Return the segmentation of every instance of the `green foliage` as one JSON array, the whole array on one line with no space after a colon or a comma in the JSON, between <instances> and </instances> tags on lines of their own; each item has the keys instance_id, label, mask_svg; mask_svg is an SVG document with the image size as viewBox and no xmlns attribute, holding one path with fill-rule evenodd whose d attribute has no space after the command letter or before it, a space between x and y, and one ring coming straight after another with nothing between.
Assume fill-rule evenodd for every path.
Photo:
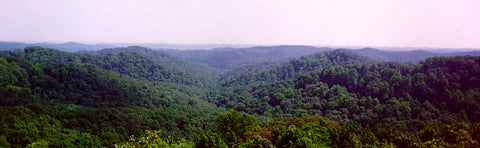
<instances>
[{"instance_id":1,"label":"green foliage","mask_svg":"<svg viewBox=\"0 0 480 148\"><path fill-rule=\"evenodd\" d=\"M328 53L318 54L293 60L288 63L273 68L245 72L241 71L227 73L221 80L222 91L217 92L215 103L220 106L246 112L255 115L271 118L320 115L339 122L344 125L357 123L364 127L378 127L374 132L370 131L369 136L349 135L344 135L342 139L350 139L349 145L357 145L361 142L363 146L378 145L379 141L389 141L398 146L410 146L418 137L412 133L421 132L424 140L431 139L432 130L420 131L426 123L432 123L447 124L461 121L472 122L478 122L479 112L479 90L480 58L468 56L430 58L416 65L387 62L383 63L368 63L368 60L355 59L346 51L338 50ZM338 141L331 141L337 145L341 145L346 140ZM318 61L322 61L321 64L314 64ZM380 137L378 141L373 137ZM342 131L348 133L354 131Z\"/></svg>"},{"instance_id":2,"label":"green foliage","mask_svg":"<svg viewBox=\"0 0 480 148\"><path fill-rule=\"evenodd\" d=\"M185 138L194 138L205 129L213 128L215 117L219 110L199 98L206 93L197 87L173 82L160 82L136 79L110 71L94 65L83 63L76 63L82 55L62 52L37 47L25 48L25 57L0 57L0 64L2 75L0 75L0 104L4 107L13 106L2 113L9 115L1 119L1 132L6 138L2 145L21 146L56 146L61 147L84 146L90 147L95 146L109 146L126 141L129 135L140 135L144 129L163 130L165 135L173 136L176 141ZM17 117L23 114L45 116L50 122L39 122L47 125L38 126L34 116ZM23 112L17 115L9 113L10 111L24 108L33 112ZM44 126L51 127L46 131L42 130ZM20 51L16 51L14 55L19 55Z\"/></svg>"},{"instance_id":3,"label":"green foliage","mask_svg":"<svg viewBox=\"0 0 480 148\"><path fill-rule=\"evenodd\" d=\"M95 65L101 68L119 73L133 78L151 81L155 81L170 82L198 86L206 86L210 84L211 79L210 77L215 70L171 56L161 51L155 51L141 47L135 46L124 48L106 49L91 53L79 54L63 52L57 50L38 47L29 47L25 48L25 58L28 60L39 63L51 62L56 63L74 62L77 63L87 63Z\"/></svg>"},{"instance_id":4,"label":"green foliage","mask_svg":"<svg viewBox=\"0 0 480 148\"><path fill-rule=\"evenodd\" d=\"M263 126L258 125L254 127L257 121L250 116L244 114L240 114L238 111L232 110L225 113L220 114L217 119L217 125L216 132L210 131L205 132L202 136L197 139L196 146L199 147L228 147L253 147L326 147L331 144L331 142L327 127L327 121L322 117L308 117L296 118L278 119L273 121L269 121L261 123Z\"/></svg>"},{"instance_id":5,"label":"green foliage","mask_svg":"<svg viewBox=\"0 0 480 148\"><path fill-rule=\"evenodd\" d=\"M375 145L379 142L378 141L374 133L370 129L361 127L361 126L353 124L350 124L343 127L343 131L341 133L341 137L339 142L338 142L340 147L362 147L370 145Z\"/></svg>"},{"instance_id":6,"label":"green foliage","mask_svg":"<svg viewBox=\"0 0 480 148\"><path fill-rule=\"evenodd\" d=\"M309 123L304 127L300 129L293 125L292 125L286 130L282 132L279 136L277 140L277 145L281 147L302 147L306 148L313 147L327 147L330 143L329 135L325 127L321 126L320 127L318 123Z\"/></svg>"},{"instance_id":7,"label":"green foliage","mask_svg":"<svg viewBox=\"0 0 480 148\"><path fill-rule=\"evenodd\" d=\"M440 132L438 136L446 142L450 144L453 144L459 146L472 147L476 147L480 146L480 123L472 123L458 122L460 123L456 123L442 126L440 130Z\"/></svg>"},{"instance_id":8,"label":"green foliage","mask_svg":"<svg viewBox=\"0 0 480 148\"><path fill-rule=\"evenodd\" d=\"M419 136L420 140L424 141L428 141L432 140L436 137L439 132L439 128L437 123L427 123L425 127L419 132Z\"/></svg>"},{"instance_id":9,"label":"green foliage","mask_svg":"<svg viewBox=\"0 0 480 148\"><path fill-rule=\"evenodd\" d=\"M330 144L331 143L330 139L329 134L327 131L327 128L321 125L317 122L311 122L313 123L309 123L301 129L305 132L305 136L311 140L313 145L320 146L325 146Z\"/></svg>"},{"instance_id":10,"label":"green foliage","mask_svg":"<svg viewBox=\"0 0 480 148\"><path fill-rule=\"evenodd\" d=\"M210 130L208 130L199 137L201 138L198 138L196 144L197 142L196 147L201 148L226 148L228 147L222 136Z\"/></svg>"},{"instance_id":11,"label":"green foliage","mask_svg":"<svg viewBox=\"0 0 480 148\"><path fill-rule=\"evenodd\" d=\"M166 50L166 52L200 63L208 65L225 71L240 68L244 68L259 65L266 63L270 63L285 62L290 59L297 58L302 56L311 54L329 49L330 48L320 48L311 46L293 45L281 45L279 46L262 46L243 48L220 48L209 50Z\"/></svg>"},{"instance_id":12,"label":"green foliage","mask_svg":"<svg viewBox=\"0 0 480 148\"><path fill-rule=\"evenodd\" d=\"M252 139L247 139L247 141L246 142L241 144L240 147L243 148L256 148L260 147L265 148L272 148L276 147L271 143L272 142L264 137L260 136L256 136Z\"/></svg>"},{"instance_id":13,"label":"green foliage","mask_svg":"<svg viewBox=\"0 0 480 148\"><path fill-rule=\"evenodd\" d=\"M470 57L456 57L454 58L432 58L414 68L410 66L396 63L363 64L347 65L335 65L330 67L309 72L290 80L267 83L253 83L237 87L230 87L217 95L217 105L235 109L249 113L272 117L302 116L311 115L323 115L345 124L353 121L372 126L379 122L385 121L374 119L393 118L400 121L423 120L441 120L441 122L450 123L452 118L461 118L465 117L456 115L465 113L468 120L477 121L478 111L474 108L478 108L478 87L476 82L479 73L478 68L469 65L478 65L478 58ZM446 112L451 112L450 117L446 118L440 118L440 112L439 108L443 108L446 103L459 105L463 107L448 106ZM433 59L446 64L428 65ZM456 65L463 68L454 69L447 65ZM466 79L475 81L475 84L460 80ZM416 127L411 127L419 129L423 123ZM239 85L244 82L234 82ZM279 111L273 110L279 106ZM421 67L432 67L427 69Z\"/></svg>"},{"instance_id":14,"label":"green foliage","mask_svg":"<svg viewBox=\"0 0 480 148\"><path fill-rule=\"evenodd\" d=\"M3 145L20 146L25 146L40 147L44 146L57 147L70 147L74 146L83 147L98 147L101 143L99 138L88 133L78 131L65 128L58 119L55 119L44 111L39 110L38 106L34 106L24 107L16 106L14 107L0 107L0 114L6 115L1 118L0 124L1 122L0 130L6 138L6 141L2 141Z\"/></svg>"},{"instance_id":15,"label":"green foliage","mask_svg":"<svg viewBox=\"0 0 480 148\"><path fill-rule=\"evenodd\" d=\"M328 51L320 53L316 53L308 56L304 56L298 59L293 59L288 62L272 68L268 69L263 69L251 71L233 71L225 74L221 76L219 81L220 85L224 87L228 87L246 85L262 83L268 82L268 83L294 79L306 73L321 69L327 67L335 65L345 65L355 63L367 63L368 59L364 57L358 55L348 50L344 49L337 49L339 50Z\"/></svg>"},{"instance_id":16,"label":"green foliage","mask_svg":"<svg viewBox=\"0 0 480 148\"><path fill-rule=\"evenodd\" d=\"M251 129L256 124L255 121L256 121L252 116L240 113L236 110L232 110L225 113L221 113L216 120L217 125L216 130L224 138L229 146L239 143L244 139L243 137L243 133L244 133Z\"/></svg>"},{"instance_id":17,"label":"green foliage","mask_svg":"<svg viewBox=\"0 0 480 148\"><path fill-rule=\"evenodd\" d=\"M272 121L267 122L263 124L270 129L274 135L271 137L277 137L271 141L278 147L323 147L327 146L331 144L330 136L327 130L327 120L322 117L314 116L315 117L289 118L283 119L279 119Z\"/></svg>"},{"instance_id":18,"label":"green foliage","mask_svg":"<svg viewBox=\"0 0 480 148\"><path fill-rule=\"evenodd\" d=\"M111 147L115 145L126 147L336 147L479 147L480 95L480 57L465 56L429 58L415 65L390 62L375 62L344 49L323 52L291 60L285 64L265 63L221 73L210 67L172 56L164 52L138 47L117 48L83 53L69 53L38 47L27 47L24 51L0 52L0 143L0 147ZM142 135L137 138L130 135ZM226 109L231 111L222 113Z\"/></svg>"},{"instance_id":19,"label":"green foliage","mask_svg":"<svg viewBox=\"0 0 480 148\"><path fill-rule=\"evenodd\" d=\"M158 147L167 148L192 148L195 146L190 141L182 140L174 142L170 142L165 140L160 137L161 133L161 131L153 131L146 130L143 135L139 137L131 136L130 141L125 143L119 144L115 144L115 148L137 148L135 147L150 148Z\"/></svg>"}]
</instances>

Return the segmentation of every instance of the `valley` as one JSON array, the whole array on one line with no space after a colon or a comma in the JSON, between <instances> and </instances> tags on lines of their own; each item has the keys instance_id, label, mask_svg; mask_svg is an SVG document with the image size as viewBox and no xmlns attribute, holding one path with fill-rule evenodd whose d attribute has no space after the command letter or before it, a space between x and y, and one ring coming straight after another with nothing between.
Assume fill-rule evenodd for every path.
<instances>
[{"instance_id":1,"label":"valley","mask_svg":"<svg viewBox=\"0 0 480 148\"><path fill-rule=\"evenodd\" d=\"M354 49L337 49L322 47L289 45L275 46L260 46L203 50L152 49L139 46L111 47L93 50L84 50L83 45L75 45L79 50L61 50L36 46L28 46L23 49L6 48L0 51L0 114L0 146L5 147L221 147L429 147L441 146L448 147L477 147L480 139L480 60L479 51L439 53L427 51L384 51L372 48ZM93 49L93 44L84 48Z\"/></svg>"}]
</instances>

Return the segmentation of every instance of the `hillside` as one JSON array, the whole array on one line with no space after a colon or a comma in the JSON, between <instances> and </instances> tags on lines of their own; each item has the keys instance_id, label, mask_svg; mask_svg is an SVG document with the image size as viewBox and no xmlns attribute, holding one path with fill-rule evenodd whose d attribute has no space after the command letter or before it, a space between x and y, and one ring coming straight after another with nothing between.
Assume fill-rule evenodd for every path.
<instances>
[{"instance_id":1,"label":"hillside","mask_svg":"<svg viewBox=\"0 0 480 148\"><path fill-rule=\"evenodd\" d=\"M60 63L73 62L87 63L96 65L104 69L114 71L134 78L143 79L151 81L155 81L172 82L190 85L203 86L209 85L211 80L210 76L214 75L215 71L213 68L209 68L200 64L192 63L183 59L169 55L161 51L155 51L145 48L132 46L124 48L107 49L79 54L80 53L70 53L47 48L35 47L27 47L23 56L28 60L41 63L48 62Z\"/></svg>"},{"instance_id":2,"label":"hillside","mask_svg":"<svg viewBox=\"0 0 480 148\"><path fill-rule=\"evenodd\" d=\"M143 63L157 63L167 68L167 69L163 71L180 71L174 75L178 75L179 79L183 79L188 78L194 79L192 83L193 84L201 85L205 86L210 84L218 73L219 69L211 67L207 65L200 63L192 62L188 60L170 54L160 50L154 50L142 47L136 46L131 46L127 47L115 48L103 49L92 53L97 53L101 55L105 55L123 53L135 53L147 58L152 61L146 61Z\"/></svg>"},{"instance_id":3,"label":"hillside","mask_svg":"<svg viewBox=\"0 0 480 148\"><path fill-rule=\"evenodd\" d=\"M254 47L237 51L233 49L214 49L207 55L205 51L197 51L201 55L191 53L190 57L181 58L164 51L158 51L136 46L123 48L112 48L89 52L73 53L39 47L28 47L23 50L5 51L0 52L0 113L4 115L0 119L0 147L113 147L117 146L136 147L329 147L478 147L480 128L480 56L431 57L416 63L383 62L370 57L374 55L387 61L396 55L372 49L364 49L360 52L344 49L329 50L302 56L315 50L324 50L306 46L302 53L275 53L275 47ZM217 54L233 59L214 60L201 62L196 61ZM299 46L281 47L278 51L288 51L299 48ZM418 51L418 58L429 56L430 52ZM396 54L399 60L406 55ZM294 55L299 57L291 59Z\"/></svg>"},{"instance_id":4,"label":"hillside","mask_svg":"<svg viewBox=\"0 0 480 148\"><path fill-rule=\"evenodd\" d=\"M293 79L273 82L247 84L232 88L228 91L220 92L224 95L217 96L217 105L242 111L252 114L256 114L270 117L320 115L346 123L353 122L362 123L366 126L372 126L376 123L370 120L383 117L396 118L390 115L381 115L386 111L380 110L375 114L380 116L362 121L362 114L366 113L368 109L379 109L378 106L368 103L363 106L361 101L373 101L381 105L385 105L393 101L404 101L403 107L408 107L407 112L397 116L397 120L418 121L434 120L443 123L449 123L461 120L478 122L478 101L479 75L478 66L480 58L465 56L448 58L444 57L430 58L416 66L394 63L377 63L373 64L363 63L358 63L350 65L334 65L320 68ZM461 108L450 106L444 106L445 103L449 104L466 105ZM467 97L460 100L454 98L462 96ZM425 108L424 104L433 105ZM428 109L435 112L429 113ZM357 110L362 108L367 110ZM424 114L428 114L424 119ZM386 122L381 120L376 122Z\"/></svg>"},{"instance_id":5,"label":"hillside","mask_svg":"<svg viewBox=\"0 0 480 148\"><path fill-rule=\"evenodd\" d=\"M364 49L355 50L353 51L361 55L380 61L387 61L404 62L417 63L426 59L429 57L442 56L458 56L467 55L476 56L480 56L480 52L478 51L462 52L456 52L452 51L448 52L441 52L443 53L423 50L400 51L385 51L372 48L362 48Z\"/></svg>"},{"instance_id":6,"label":"hillside","mask_svg":"<svg viewBox=\"0 0 480 148\"><path fill-rule=\"evenodd\" d=\"M208 65L214 67L224 70L229 70L249 65L267 62L285 62L291 59L300 57L300 56L312 54L318 52L325 51L331 48L321 48L310 46L290 46L284 45L282 46L261 46L246 48L218 48L210 50L164 50L167 52L199 63L203 63Z\"/></svg>"},{"instance_id":7,"label":"hillside","mask_svg":"<svg viewBox=\"0 0 480 148\"><path fill-rule=\"evenodd\" d=\"M139 48L149 48L156 52L162 50L171 55L177 56L196 63L200 63L207 66L199 69L208 68L214 68L213 71L218 70L227 71L249 65L255 65L261 63L275 63L279 64L290 60L296 58L327 50L331 50L338 47L320 47L297 45L261 46L245 47L246 45L233 45L211 44L150 44L146 43L142 44L123 43L84 44L75 42L59 43L33 43L11 42L0 42L0 50L8 51L12 51L16 49L23 49L26 47L38 46L39 47L55 49L68 52L80 52L82 53L96 51L104 49L116 49L136 47ZM386 47L370 48L370 47L359 49L361 47L347 46L342 48L351 50L359 54L376 60L385 62L389 61L402 62L417 63L429 57L440 56L459 56L466 55L479 56L480 52L476 49L427 48L417 48L411 47L407 48L397 47ZM143 56L149 56L147 53Z\"/></svg>"},{"instance_id":8,"label":"hillside","mask_svg":"<svg viewBox=\"0 0 480 148\"><path fill-rule=\"evenodd\" d=\"M427 127L438 133L438 125L444 125L445 128L455 126L470 126L459 124L465 122L478 123L480 118L480 84L480 58L471 56L441 57L429 58L415 65L387 62L364 62L358 61L350 62L344 55L337 58L325 58L321 56L312 56L307 58L330 63L302 73L299 77L294 69L302 68L302 66L291 64L299 60L293 60L286 64L265 70L246 74L242 73L228 81L228 87L218 90L214 97L211 101L222 107L233 109L268 119L314 116L322 116L346 126L351 125L358 125L362 127L369 127L370 132L378 141L387 140L400 147L421 147L419 141L428 142L446 134L437 134L423 135ZM447 145L463 140L453 140L441 139L440 143ZM266 81L260 78L271 73L274 80ZM279 74L275 73L276 69L293 69ZM475 137L469 143L478 141L480 137ZM479 131L475 130L466 133L470 135ZM330 53L340 52L343 50L336 50ZM294 75L286 79L285 75ZM459 136L452 133L453 137ZM357 54L352 57L359 57Z\"/></svg>"},{"instance_id":9,"label":"hillside","mask_svg":"<svg viewBox=\"0 0 480 148\"><path fill-rule=\"evenodd\" d=\"M336 49L338 50L327 51L306 56L303 56L297 59L293 59L289 61L279 65L275 67L270 68L251 70L245 69L238 69L230 71L220 76L219 82L223 87L241 85L245 85L251 83L268 83L289 80L296 78L305 73L313 71L334 65L341 65L357 63L362 63L373 62L373 60L367 58L359 55L351 51L344 49ZM248 65L247 67L252 67Z\"/></svg>"},{"instance_id":10,"label":"hillside","mask_svg":"<svg viewBox=\"0 0 480 148\"><path fill-rule=\"evenodd\" d=\"M151 129L164 130L165 135L187 138L195 135L212 126L213 119L212 115L216 115L219 110L209 103L200 98L206 94L204 90L188 83L180 77L175 81L156 81L149 75L144 75L143 71L136 71L129 68L142 68L139 63L131 67L110 59L121 59L125 57L131 60L151 63L148 59L137 54L125 53L125 55L109 55L110 58L83 58L97 55L86 55L62 52L57 50L34 47L29 47L21 52L17 50L0 58L1 73L0 94L1 113L5 115L0 120L1 126L0 130L6 141L14 146L26 146L33 143L62 147L81 146L108 146L128 140L130 135L138 135L145 129ZM105 63L116 65L109 71ZM158 69L158 72L169 73L168 69ZM34 128L39 130L31 131L21 131ZM64 137L72 137L66 141ZM135 74L136 78L129 76Z\"/></svg>"}]
</instances>

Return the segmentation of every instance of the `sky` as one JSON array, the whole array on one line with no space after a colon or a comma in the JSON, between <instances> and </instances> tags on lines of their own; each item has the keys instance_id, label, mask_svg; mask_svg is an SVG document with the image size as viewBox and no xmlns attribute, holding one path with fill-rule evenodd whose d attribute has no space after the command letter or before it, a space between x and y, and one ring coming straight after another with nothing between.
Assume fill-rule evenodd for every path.
<instances>
[{"instance_id":1,"label":"sky","mask_svg":"<svg viewBox=\"0 0 480 148\"><path fill-rule=\"evenodd\" d=\"M284 45L288 44L346 46L426 47L449 48L480 48L480 0L0 0L0 41L39 42L72 42L95 43L155 43L188 44L241 44Z\"/></svg>"}]
</instances>

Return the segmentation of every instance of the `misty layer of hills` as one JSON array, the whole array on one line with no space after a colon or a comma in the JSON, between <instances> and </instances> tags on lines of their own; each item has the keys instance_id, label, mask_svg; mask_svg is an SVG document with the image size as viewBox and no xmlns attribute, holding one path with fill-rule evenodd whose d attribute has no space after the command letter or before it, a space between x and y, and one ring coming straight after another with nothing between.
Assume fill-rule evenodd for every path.
<instances>
[{"instance_id":1,"label":"misty layer of hills","mask_svg":"<svg viewBox=\"0 0 480 148\"><path fill-rule=\"evenodd\" d=\"M168 53L177 56L196 62L203 63L222 70L226 70L256 63L267 62L272 63L281 62L285 62L291 59L327 50L335 49L337 47L321 47L297 45L263 46L245 45L211 44L147 44L119 43L86 44L71 42L58 44L52 43L32 43L10 42L0 42L0 50L12 51L15 49L23 49L29 46L36 46L55 49L70 52L83 52L94 51L109 48L114 48L132 46L140 46L156 50L163 50ZM352 47L351 50L364 56L380 61L388 61L416 63L429 57L440 56L480 55L480 49L453 49L431 48L396 48L388 47L370 48ZM347 46L342 48L347 49L351 49Z\"/></svg>"},{"instance_id":2,"label":"misty layer of hills","mask_svg":"<svg viewBox=\"0 0 480 148\"><path fill-rule=\"evenodd\" d=\"M480 139L480 55L479 51L465 52L434 52L422 50L406 51L384 51L372 48L354 49L339 49L292 45L225 48L216 48L209 50L180 50L161 47L154 49L139 46L119 47L115 45L88 45L75 43L55 44L33 44L0 42L0 131L0 147L200 147L478 147Z\"/></svg>"},{"instance_id":3,"label":"misty layer of hills","mask_svg":"<svg viewBox=\"0 0 480 148\"><path fill-rule=\"evenodd\" d=\"M33 43L11 42L4 42L0 41L0 49L3 50L13 51L15 49L23 49L29 46L37 46L56 49L69 52L88 51L94 50L98 50L106 48L124 47L133 46L140 46L149 48L154 49L177 49L181 50L194 49L196 50L201 49L210 49L222 47L248 47L252 45L242 45L220 44L171 44L149 43L144 43L140 44L136 43L104 43L86 44L74 42L60 43L46 43L48 42L40 43Z\"/></svg>"}]
</instances>

